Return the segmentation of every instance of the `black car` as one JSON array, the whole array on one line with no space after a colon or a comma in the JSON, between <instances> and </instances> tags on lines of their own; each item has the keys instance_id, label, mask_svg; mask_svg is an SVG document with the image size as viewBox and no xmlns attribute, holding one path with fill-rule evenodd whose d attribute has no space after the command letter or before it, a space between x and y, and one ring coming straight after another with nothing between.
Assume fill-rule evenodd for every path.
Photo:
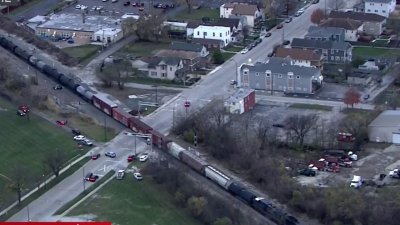
<instances>
[{"instance_id":1,"label":"black car","mask_svg":"<svg viewBox=\"0 0 400 225\"><path fill-rule=\"evenodd\" d=\"M306 169L299 170L299 175L310 176L316 176L316 172L313 170L309 168L304 168Z\"/></svg>"},{"instance_id":2,"label":"black car","mask_svg":"<svg viewBox=\"0 0 400 225\"><path fill-rule=\"evenodd\" d=\"M25 112L21 110L17 110L17 115L21 116L25 116L27 114Z\"/></svg>"},{"instance_id":3,"label":"black car","mask_svg":"<svg viewBox=\"0 0 400 225\"><path fill-rule=\"evenodd\" d=\"M125 1L123 5L125 6L129 6L130 5L130 1L126 1L126 3Z\"/></svg>"},{"instance_id":4,"label":"black car","mask_svg":"<svg viewBox=\"0 0 400 225\"><path fill-rule=\"evenodd\" d=\"M284 40L283 43L283 45L289 45L290 43L290 41L288 40Z\"/></svg>"},{"instance_id":5,"label":"black car","mask_svg":"<svg viewBox=\"0 0 400 225\"><path fill-rule=\"evenodd\" d=\"M265 37L270 37L271 35L270 31L269 33L268 31L265 35Z\"/></svg>"},{"instance_id":6,"label":"black car","mask_svg":"<svg viewBox=\"0 0 400 225\"><path fill-rule=\"evenodd\" d=\"M81 135L81 134L80 130L76 129L72 129L72 132L74 136L76 136Z\"/></svg>"},{"instance_id":7,"label":"black car","mask_svg":"<svg viewBox=\"0 0 400 225\"><path fill-rule=\"evenodd\" d=\"M255 43L254 41L251 45L252 48L256 47L257 45L256 41Z\"/></svg>"},{"instance_id":8,"label":"black car","mask_svg":"<svg viewBox=\"0 0 400 225\"><path fill-rule=\"evenodd\" d=\"M275 54L272 52L271 52L266 56L271 57Z\"/></svg>"},{"instance_id":9,"label":"black car","mask_svg":"<svg viewBox=\"0 0 400 225\"><path fill-rule=\"evenodd\" d=\"M279 128L283 128L286 127L282 124L274 124L271 126Z\"/></svg>"},{"instance_id":10,"label":"black car","mask_svg":"<svg viewBox=\"0 0 400 225\"><path fill-rule=\"evenodd\" d=\"M56 85L52 88L55 90L60 90L64 88L60 85Z\"/></svg>"},{"instance_id":11,"label":"black car","mask_svg":"<svg viewBox=\"0 0 400 225\"><path fill-rule=\"evenodd\" d=\"M259 38L254 42L257 44L261 43L263 41L261 40L263 39Z\"/></svg>"}]
</instances>

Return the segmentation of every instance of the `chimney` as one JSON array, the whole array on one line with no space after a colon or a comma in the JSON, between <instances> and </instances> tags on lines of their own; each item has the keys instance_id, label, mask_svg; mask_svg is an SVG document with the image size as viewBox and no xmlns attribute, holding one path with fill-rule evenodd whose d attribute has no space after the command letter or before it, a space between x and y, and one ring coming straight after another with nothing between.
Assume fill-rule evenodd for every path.
<instances>
[{"instance_id":1,"label":"chimney","mask_svg":"<svg viewBox=\"0 0 400 225\"><path fill-rule=\"evenodd\" d=\"M83 11L82 16L82 22L84 25L85 21L85 13Z\"/></svg>"}]
</instances>

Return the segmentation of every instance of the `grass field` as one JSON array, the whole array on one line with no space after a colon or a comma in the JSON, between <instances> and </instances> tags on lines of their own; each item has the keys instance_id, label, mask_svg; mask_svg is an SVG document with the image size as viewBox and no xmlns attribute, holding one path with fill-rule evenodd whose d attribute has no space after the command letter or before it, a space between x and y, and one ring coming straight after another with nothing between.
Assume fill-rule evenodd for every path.
<instances>
[{"instance_id":1,"label":"grass field","mask_svg":"<svg viewBox=\"0 0 400 225\"><path fill-rule=\"evenodd\" d=\"M310 104L294 103L296 104L291 104L290 106L291 108L306 109L316 110L325 111L332 111L332 107L330 106L321 105L315 104Z\"/></svg>"},{"instance_id":2,"label":"grass field","mask_svg":"<svg viewBox=\"0 0 400 225\"><path fill-rule=\"evenodd\" d=\"M85 151L78 151L76 143L72 140L71 135L62 129L31 113L28 122L27 117L20 117L16 115L16 107L0 98L0 139L2 156L0 159L0 208L7 206L16 200L16 194L12 192L9 188L11 174L10 169L19 164L26 166L29 170L32 179L30 179L24 189L31 189L41 177L43 173L50 174L50 168L44 168L43 158L45 154L58 149L66 153L68 160L81 154ZM37 176L37 180L32 178Z\"/></svg>"},{"instance_id":3,"label":"grass field","mask_svg":"<svg viewBox=\"0 0 400 225\"><path fill-rule=\"evenodd\" d=\"M88 44L87 45L83 45L74 47L63 48L62 50L71 56L77 58L81 64L87 64L91 59L91 58L95 56L101 48L102 47L98 45L94 45Z\"/></svg>"},{"instance_id":4,"label":"grass field","mask_svg":"<svg viewBox=\"0 0 400 225\"><path fill-rule=\"evenodd\" d=\"M133 179L131 174L127 174L123 181L113 180L105 186L98 192L79 205L79 206L70 212L69 216L89 214L94 214L97 216L96 220L101 221L110 221L114 224L125 225L198 225L202 224L196 221L184 210L176 207L172 202L173 200L171 196L153 184L145 176L143 181L139 182Z\"/></svg>"},{"instance_id":5,"label":"grass field","mask_svg":"<svg viewBox=\"0 0 400 225\"><path fill-rule=\"evenodd\" d=\"M170 45L170 43L166 43L146 42L135 42L137 43L132 43L125 46L114 54L115 56L122 57L128 56L128 55L136 57L144 57L151 56L154 54L155 50L168 49Z\"/></svg>"},{"instance_id":6,"label":"grass field","mask_svg":"<svg viewBox=\"0 0 400 225\"><path fill-rule=\"evenodd\" d=\"M380 56L400 56L400 50L396 49L375 48L371 47L355 47L353 50L353 57L356 58L358 57L361 58Z\"/></svg>"},{"instance_id":7,"label":"grass field","mask_svg":"<svg viewBox=\"0 0 400 225\"><path fill-rule=\"evenodd\" d=\"M225 48L224 49L224 50L232 52L239 52L244 49L244 47L234 46L229 46Z\"/></svg>"},{"instance_id":8,"label":"grass field","mask_svg":"<svg viewBox=\"0 0 400 225\"><path fill-rule=\"evenodd\" d=\"M226 52L222 52L223 59L226 61L227 61L235 55L237 53Z\"/></svg>"},{"instance_id":9,"label":"grass field","mask_svg":"<svg viewBox=\"0 0 400 225\"><path fill-rule=\"evenodd\" d=\"M202 8L195 10L196 9L192 9L190 13L189 12L187 9L182 11L174 17L176 18L174 19L185 20L197 20L202 21L200 20L204 17L209 17L211 21L212 20L218 20L220 16L219 13L219 9Z\"/></svg>"}]
</instances>

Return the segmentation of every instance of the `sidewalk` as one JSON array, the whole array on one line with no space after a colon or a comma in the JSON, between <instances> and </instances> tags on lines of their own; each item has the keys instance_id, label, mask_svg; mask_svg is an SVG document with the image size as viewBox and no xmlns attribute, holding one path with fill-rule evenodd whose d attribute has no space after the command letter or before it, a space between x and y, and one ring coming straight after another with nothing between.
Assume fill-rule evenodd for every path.
<instances>
[{"instance_id":1,"label":"sidewalk","mask_svg":"<svg viewBox=\"0 0 400 225\"><path fill-rule=\"evenodd\" d=\"M135 88L142 89L152 90L156 89L173 90L178 91L182 91L187 89L191 87L192 86L182 87L175 87L165 86L162 84L156 84L158 85L152 84L148 84L130 83L125 83L125 87Z\"/></svg>"}]
</instances>

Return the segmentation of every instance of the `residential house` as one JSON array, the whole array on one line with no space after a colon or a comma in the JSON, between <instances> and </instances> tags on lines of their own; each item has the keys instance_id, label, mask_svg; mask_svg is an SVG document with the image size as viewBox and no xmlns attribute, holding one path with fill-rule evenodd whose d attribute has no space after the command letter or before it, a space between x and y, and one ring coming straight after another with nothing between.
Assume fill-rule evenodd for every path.
<instances>
[{"instance_id":1,"label":"residential house","mask_svg":"<svg viewBox=\"0 0 400 225\"><path fill-rule=\"evenodd\" d=\"M148 77L153 78L172 80L176 78L177 71L183 68L183 63L181 59L180 58L170 57L162 57L154 56L152 57L151 57L140 59L144 62L142 67L138 68L139 70L148 74Z\"/></svg>"},{"instance_id":2,"label":"residential house","mask_svg":"<svg viewBox=\"0 0 400 225\"><path fill-rule=\"evenodd\" d=\"M359 34L359 33L363 31L363 23L359 21L350 19L339 19L333 18L327 20L321 24L319 25L322 27L336 27L345 29L345 41L352 41L354 42L358 40Z\"/></svg>"},{"instance_id":3,"label":"residential house","mask_svg":"<svg viewBox=\"0 0 400 225\"><path fill-rule=\"evenodd\" d=\"M170 48L171 49L167 49L159 50L156 54L156 56L163 57L170 57L179 58L182 60L184 69L187 71L192 71L201 66L202 64L206 59L205 59L209 54L205 46L198 44L189 43L181 42L172 42Z\"/></svg>"},{"instance_id":4,"label":"residential house","mask_svg":"<svg viewBox=\"0 0 400 225\"><path fill-rule=\"evenodd\" d=\"M288 48L281 47L277 48L275 53L275 57L282 58L291 58L294 65L311 67L322 68L323 64L323 58L322 54L314 50L295 48Z\"/></svg>"},{"instance_id":5,"label":"residential house","mask_svg":"<svg viewBox=\"0 0 400 225\"><path fill-rule=\"evenodd\" d=\"M380 35L383 31L383 26L386 22L386 17L376 14L372 13L358 12L349 12L333 11L329 14L329 18L338 19L350 19L359 21L363 23L363 29L362 31L369 35L376 35L374 36Z\"/></svg>"},{"instance_id":6,"label":"residential house","mask_svg":"<svg viewBox=\"0 0 400 225\"><path fill-rule=\"evenodd\" d=\"M360 72L351 72L347 77L347 83L353 85L361 85L366 86L371 82L372 78L369 74Z\"/></svg>"},{"instance_id":7,"label":"residential house","mask_svg":"<svg viewBox=\"0 0 400 225\"><path fill-rule=\"evenodd\" d=\"M257 19L261 18L264 16L262 10L261 10L255 5L244 3L240 3L234 2L232 3L226 3L220 6L220 17L223 18L229 18L233 15L234 16L239 16L246 17L247 25L251 27L253 27Z\"/></svg>"},{"instance_id":8,"label":"residential house","mask_svg":"<svg viewBox=\"0 0 400 225\"><path fill-rule=\"evenodd\" d=\"M229 27L217 26L215 26L201 25L194 29L193 38L198 39L205 39L218 40L223 41L224 45L225 46L229 44L232 40L231 38L231 34L232 34Z\"/></svg>"},{"instance_id":9,"label":"residential house","mask_svg":"<svg viewBox=\"0 0 400 225\"><path fill-rule=\"evenodd\" d=\"M305 39L317 40L326 41L345 41L345 31L343 28L335 27L324 27L310 26L308 30L308 32L305 36Z\"/></svg>"},{"instance_id":10,"label":"residential house","mask_svg":"<svg viewBox=\"0 0 400 225\"><path fill-rule=\"evenodd\" d=\"M316 50L323 55L324 59L328 62L335 63L346 63L352 61L352 46L348 42L328 41L320 41L305 39L295 38L292 40L291 47L294 48L307 49L312 50Z\"/></svg>"},{"instance_id":11,"label":"residential house","mask_svg":"<svg viewBox=\"0 0 400 225\"><path fill-rule=\"evenodd\" d=\"M247 112L253 109L255 105L256 101L255 100L255 90L246 88L245 89L241 88L240 89L227 99L225 100L224 105L227 111L232 114L241 114L245 112Z\"/></svg>"},{"instance_id":12,"label":"residential house","mask_svg":"<svg viewBox=\"0 0 400 225\"><path fill-rule=\"evenodd\" d=\"M240 19L238 18L221 18L216 22L212 23L212 25L216 26L229 27L231 32L231 41L233 42L237 41L236 38L236 37L240 30L242 30L242 24Z\"/></svg>"},{"instance_id":13,"label":"residential house","mask_svg":"<svg viewBox=\"0 0 400 225\"><path fill-rule=\"evenodd\" d=\"M364 5L365 3L364 9L366 13L372 13L380 15L385 17L388 18L390 13L394 11L396 6L396 0L364 0Z\"/></svg>"},{"instance_id":14,"label":"residential house","mask_svg":"<svg viewBox=\"0 0 400 225\"><path fill-rule=\"evenodd\" d=\"M187 38L191 38L193 37L194 29L198 27L201 23L197 21L192 21L188 22L188 23L186 27L186 34Z\"/></svg>"},{"instance_id":15,"label":"residential house","mask_svg":"<svg viewBox=\"0 0 400 225\"><path fill-rule=\"evenodd\" d=\"M191 43L198 44L205 46L208 50L218 48L220 49L226 46L222 40L209 39L197 38L193 38L191 41Z\"/></svg>"},{"instance_id":16,"label":"residential house","mask_svg":"<svg viewBox=\"0 0 400 225\"><path fill-rule=\"evenodd\" d=\"M290 59L275 58L271 58L265 63L258 62L254 64L243 64L239 67L238 74L239 72L238 86L243 88L247 87L259 90L278 91L286 93L307 94L314 94L322 85L323 78L320 69L309 67L294 65Z\"/></svg>"}]
</instances>

